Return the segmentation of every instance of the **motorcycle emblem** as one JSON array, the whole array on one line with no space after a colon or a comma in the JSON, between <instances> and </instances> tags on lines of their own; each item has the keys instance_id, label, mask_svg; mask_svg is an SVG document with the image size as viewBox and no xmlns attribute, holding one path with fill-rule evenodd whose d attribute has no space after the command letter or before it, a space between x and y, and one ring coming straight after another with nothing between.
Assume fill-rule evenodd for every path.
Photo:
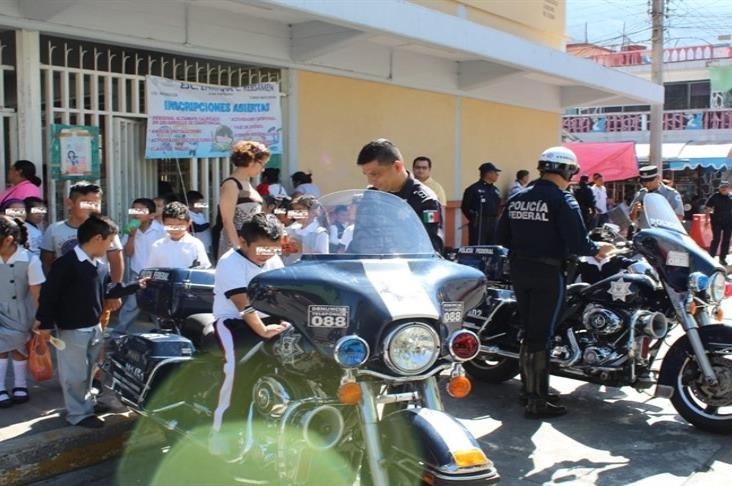
<instances>
[{"instance_id":1,"label":"motorcycle emblem","mask_svg":"<svg viewBox=\"0 0 732 486\"><path fill-rule=\"evenodd\" d=\"M280 357L281 361L285 364L290 365L294 365L300 358L304 354L304 350L300 347L299 342L302 336L298 333L295 334L281 337L273 346L273 350L276 355Z\"/></svg>"},{"instance_id":2,"label":"motorcycle emblem","mask_svg":"<svg viewBox=\"0 0 732 486\"><path fill-rule=\"evenodd\" d=\"M630 290L631 282L626 282L620 279L610 283L610 288L607 292L613 297L613 301L618 300L625 302L627 296L632 295L632 291Z\"/></svg>"}]
</instances>

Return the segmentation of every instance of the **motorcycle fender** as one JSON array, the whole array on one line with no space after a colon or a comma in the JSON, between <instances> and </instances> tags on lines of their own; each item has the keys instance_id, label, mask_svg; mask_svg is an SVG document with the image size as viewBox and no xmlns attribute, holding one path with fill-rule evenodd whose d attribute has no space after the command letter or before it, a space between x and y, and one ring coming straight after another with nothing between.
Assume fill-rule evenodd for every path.
<instances>
[{"instance_id":1,"label":"motorcycle fender","mask_svg":"<svg viewBox=\"0 0 732 486\"><path fill-rule=\"evenodd\" d=\"M381 428L385 449L392 449L385 455L396 465L405 466L422 463L433 476L434 484L452 484L453 480L461 484L470 484L474 481L484 484L491 484L500 480L492 461L469 467L459 467L454 455L473 450L482 450L477 441L461 423L447 413L427 408L415 408L396 411L382 419Z\"/></svg>"},{"instance_id":2,"label":"motorcycle fender","mask_svg":"<svg viewBox=\"0 0 732 486\"><path fill-rule=\"evenodd\" d=\"M675 371L679 369L688 354L692 353L689 341L688 336L684 335L675 342L669 350L664 359L660 371L658 381L658 387L654 395L669 398L673 391L674 381L677 377ZM701 340L705 349L709 351L715 351L730 350L732 347L732 326L721 324L715 324L713 325L703 326L698 329Z\"/></svg>"}]
</instances>

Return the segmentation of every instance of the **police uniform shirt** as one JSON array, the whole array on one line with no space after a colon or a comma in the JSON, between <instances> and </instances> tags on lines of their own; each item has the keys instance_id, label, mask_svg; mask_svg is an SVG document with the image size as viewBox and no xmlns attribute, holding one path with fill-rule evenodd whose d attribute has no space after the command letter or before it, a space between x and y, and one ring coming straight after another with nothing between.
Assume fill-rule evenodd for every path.
<instances>
[{"instance_id":1,"label":"police uniform shirt","mask_svg":"<svg viewBox=\"0 0 732 486\"><path fill-rule=\"evenodd\" d=\"M464 191L461 209L466 218L472 223L477 221L480 216L484 219L497 217L500 209L501 197L499 189L493 185L481 179L470 186Z\"/></svg>"},{"instance_id":2,"label":"police uniform shirt","mask_svg":"<svg viewBox=\"0 0 732 486\"><path fill-rule=\"evenodd\" d=\"M539 180L530 188L518 193L509 200L506 209L502 214L498 224L497 237L499 244L508 247L512 254L527 257L565 260L569 255L588 256L597 254L599 250L598 246L588 238L577 201L568 191L563 191L554 183L544 180Z\"/></svg>"},{"instance_id":3,"label":"police uniform shirt","mask_svg":"<svg viewBox=\"0 0 732 486\"><path fill-rule=\"evenodd\" d=\"M248 259L242 252L230 248L218 261L215 273L214 294L213 313L217 320L222 319L241 319L240 311L230 298L239 294L246 294L249 283L255 276L272 269L283 268L283 263L279 256L275 255L268 260L261 266Z\"/></svg>"},{"instance_id":4,"label":"police uniform shirt","mask_svg":"<svg viewBox=\"0 0 732 486\"><path fill-rule=\"evenodd\" d=\"M438 252L442 252L444 246L441 219L441 206L434 192L429 188L414 178L410 174L401 190L392 194L396 195L407 202L417 214L426 229L432 243L434 249Z\"/></svg>"},{"instance_id":5,"label":"police uniform shirt","mask_svg":"<svg viewBox=\"0 0 732 486\"><path fill-rule=\"evenodd\" d=\"M708 208L712 208L713 212L711 215L711 222L716 225L726 225L724 226L732 225L732 196L728 195L725 196L718 192L712 195L707 201L705 205Z\"/></svg>"},{"instance_id":6,"label":"police uniform shirt","mask_svg":"<svg viewBox=\"0 0 732 486\"><path fill-rule=\"evenodd\" d=\"M684 216L683 200L677 190L660 183L657 189L651 192L660 194L666 198L674 211L680 218ZM638 202L642 203L645 196L649 191L644 188L637 192L631 204L631 208Z\"/></svg>"}]
</instances>

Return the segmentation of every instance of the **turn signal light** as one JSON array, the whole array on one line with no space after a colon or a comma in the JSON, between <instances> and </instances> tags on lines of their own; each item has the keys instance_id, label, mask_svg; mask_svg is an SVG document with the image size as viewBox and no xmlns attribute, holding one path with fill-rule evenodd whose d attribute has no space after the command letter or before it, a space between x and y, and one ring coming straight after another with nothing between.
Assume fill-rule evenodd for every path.
<instances>
[{"instance_id":1,"label":"turn signal light","mask_svg":"<svg viewBox=\"0 0 732 486\"><path fill-rule=\"evenodd\" d=\"M471 450L451 452L457 466L462 467L468 467L486 464L489 461L481 449L471 449Z\"/></svg>"},{"instance_id":2,"label":"turn signal light","mask_svg":"<svg viewBox=\"0 0 732 486\"><path fill-rule=\"evenodd\" d=\"M459 399L463 398L469 395L472 389L472 385L470 381L467 377L463 376L455 376L450 379L447 386L447 392L450 396L454 398Z\"/></svg>"},{"instance_id":3,"label":"turn signal light","mask_svg":"<svg viewBox=\"0 0 732 486\"><path fill-rule=\"evenodd\" d=\"M359 384L355 382L348 382L342 384L339 388L337 393L340 402L346 405L355 405L361 400L362 396L362 392L361 388Z\"/></svg>"},{"instance_id":4,"label":"turn signal light","mask_svg":"<svg viewBox=\"0 0 732 486\"><path fill-rule=\"evenodd\" d=\"M724 317L724 312L721 306L717 306L713 311L713 317L718 321L723 321Z\"/></svg>"}]
</instances>

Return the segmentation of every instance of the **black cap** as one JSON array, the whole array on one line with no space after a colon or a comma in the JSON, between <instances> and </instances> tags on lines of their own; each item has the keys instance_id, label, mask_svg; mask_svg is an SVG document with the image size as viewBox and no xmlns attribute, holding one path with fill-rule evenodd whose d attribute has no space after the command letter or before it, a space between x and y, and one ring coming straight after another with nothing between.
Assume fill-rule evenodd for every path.
<instances>
[{"instance_id":1,"label":"black cap","mask_svg":"<svg viewBox=\"0 0 732 486\"><path fill-rule=\"evenodd\" d=\"M489 162L485 162L479 166L479 170L481 174L494 171L495 172L501 172L501 170L496 167L493 163Z\"/></svg>"},{"instance_id":2,"label":"black cap","mask_svg":"<svg viewBox=\"0 0 732 486\"><path fill-rule=\"evenodd\" d=\"M641 182L654 181L658 176L658 170L657 166L653 165L647 165L639 169L640 177Z\"/></svg>"},{"instance_id":3,"label":"black cap","mask_svg":"<svg viewBox=\"0 0 732 486\"><path fill-rule=\"evenodd\" d=\"M720 182L719 187L719 188L730 187L731 185L730 181L724 180Z\"/></svg>"}]
</instances>

